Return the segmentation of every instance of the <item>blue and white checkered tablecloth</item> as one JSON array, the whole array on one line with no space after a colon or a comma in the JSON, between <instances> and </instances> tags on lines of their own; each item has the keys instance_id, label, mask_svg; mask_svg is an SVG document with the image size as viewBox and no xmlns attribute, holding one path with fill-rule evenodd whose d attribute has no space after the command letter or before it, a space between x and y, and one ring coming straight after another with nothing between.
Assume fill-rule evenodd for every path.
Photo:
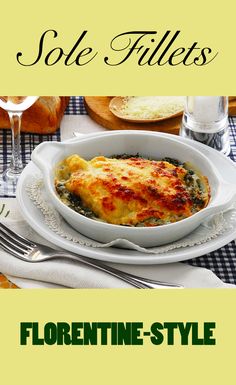
<instances>
[{"instance_id":1,"label":"blue and white checkered tablecloth","mask_svg":"<svg viewBox=\"0 0 236 385\"><path fill-rule=\"evenodd\" d=\"M197 266L206 268L211 270L225 282L236 284L236 243L234 241L215 251L200 257L189 260L186 263ZM34 148L40 143L47 140L51 140L60 141L60 129L55 134L49 135L21 134L21 142L23 163L26 164L30 161L30 155ZM0 151L1 155L0 160L0 167L6 164L9 160L11 153L11 134L10 130L0 130ZM78 96L76 97L71 97L70 102L65 112L66 115L86 115L87 113L84 106L82 96ZM230 158L236 162L236 117L229 117L230 129L231 149ZM8 188L1 197L14 197L15 194L12 188Z\"/></svg>"}]
</instances>

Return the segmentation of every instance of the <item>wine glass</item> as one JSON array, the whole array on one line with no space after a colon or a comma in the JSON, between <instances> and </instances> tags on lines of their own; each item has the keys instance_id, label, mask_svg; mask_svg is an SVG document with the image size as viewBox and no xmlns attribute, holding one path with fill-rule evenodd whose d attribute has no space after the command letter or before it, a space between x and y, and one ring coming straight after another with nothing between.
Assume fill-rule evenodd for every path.
<instances>
[{"instance_id":1,"label":"wine glass","mask_svg":"<svg viewBox=\"0 0 236 385\"><path fill-rule=\"evenodd\" d=\"M23 169L23 165L21 157L20 140L21 120L23 112L27 109L33 105L38 98L38 96L0 96L0 107L7 111L9 116L11 126L12 134L12 154L10 163L0 176L0 187L2 187L7 183L11 183L16 186L19 177Z\"/></svg>"}]
</instances>

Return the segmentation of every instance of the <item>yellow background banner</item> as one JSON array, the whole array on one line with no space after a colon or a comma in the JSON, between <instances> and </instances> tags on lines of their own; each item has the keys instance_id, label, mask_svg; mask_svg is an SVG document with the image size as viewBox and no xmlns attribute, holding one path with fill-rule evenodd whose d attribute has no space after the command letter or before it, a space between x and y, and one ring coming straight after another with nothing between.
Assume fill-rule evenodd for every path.
<instances>
[{"instance_id":1,"label":"yellow background banner","mask_svg":"<svg viewBox=\"0 0 236 385\"><path fill-rule=\"evenodd\" d=\"M135 1L120 0L116 2L101 0L97 2L79 2L75 0L69 0L65 3L43 0L37 3L23 0L22 1L4 2L1 6L2 21L0 26L1 40L1 93L11 94L70 95L150 95L201 95L218 94L235 95L235 50L233 49L235 16L234 11L234 1L227 0L222 3L208 2L201 0L193 4L185 0L156 2L156 0L148 0L142 3ZM108 56L108 62L114 64L122 61L141 34L125 35L113 41L113 50L109 44L117 35L133 31L156 32L152 35L146 34L136 45L127 60L118 65L105 64L104 58ZM209 63L204 65L202 58L193 63L204 47L210 48L212 52L204 51ZM147 61L168 30L168 35L149 65ZM180 31L159 64L155 64L178 30ZM43 39L41 55L38 55L40 39L47 30L56 31L47 33ZM177 56L171 60L175 65L170 65L168 61L175 50ZM73 51L76 43L85 30L85 35ZM192 50L187 61L185 57L192 46ZM18 59L23 65L17 61L17 53L23 53ZM142 55L144 55L141 66L138 63ZM72 54L65 65L65 61L72 50ZM51 65L60 55L62 56L55 64ZM80 65L75 63L77 56ZM88 52L88 48L92 48L92 53ZM50 65L45 64L46 57Z\"/></svg>"},{"instance_id":2,"label":"yellow background banner","mask_svg":"<svg viewBox=\"0 0 236 385\"><path fill-rule=\"evenodd\" d=\"M1 383L18 384L63 384L72 382L80 384L140 384L153 383L174 384L221 384L234 379L236 337L235 333L236 315L235 311L236 291L231 289L187 290L129 290L42 290L0 291L1 312L0 333L1 355ZM216 339L216 346L191 346L191 337L188 346L181 345L177 331L175 335L175 345L167 345L166 333L162 345L153 345L148 337L144 337L144 345L136 346L121 345L117 346L105 345L90 346L50 345L32 346L31 342L25 346L20 345L20 322L38 322L41 335L46 322L143 322L145 331L155 322L198 322L201 336L203 322L215 322L214 338Z\"/></svg>"}]
</instances>

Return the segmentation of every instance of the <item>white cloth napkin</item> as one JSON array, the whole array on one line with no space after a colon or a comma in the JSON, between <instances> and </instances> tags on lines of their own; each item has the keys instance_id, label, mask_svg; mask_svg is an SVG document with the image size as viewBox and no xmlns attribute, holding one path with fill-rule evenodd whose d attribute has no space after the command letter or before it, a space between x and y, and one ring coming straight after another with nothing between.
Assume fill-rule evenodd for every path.
<instances>
[{"instance_id":1,"label":"white cloth napkin","mask_svg":"<svg viewBox=\"0 0 236 385\"><path fill-rule=\"evenodd\" d=\"M64 115L64 116L61 123L61 141L64 141L73 138L74 131L80 134L100 133L99 132L105 131L105 129L100 125L96 123L87 115L80 115L78 118L78 115Z\"/></svg>"},{"instance_id":2,"label":"white cloth napkin","mask_svg":"<svg viewBox=\"0 0 236 385\"><path fill-rule=\"evenodd\" d=\"M107 274L73 261L67 260L57 260L38 263L28 263L20 260L12 256L0 249L0 271L10 277L11 281L23 288L50 288L57 287L84 288L130 288L131 286L120 280ZM109 264L125 271L141 276L174 283L181 284L187 288L235 288L236 286L223 283L216 275L207 269L195 267L181 263L172 263L174 264L139 266L141 265ZM14 231L33 240L50 245L51 244L34 232L28 224L23 219L18 210L16 199L0 199L0 209L5 204L0 216L0 220ZM9 209L10 213L5 217Z\"/></svg>"}]
</instances>

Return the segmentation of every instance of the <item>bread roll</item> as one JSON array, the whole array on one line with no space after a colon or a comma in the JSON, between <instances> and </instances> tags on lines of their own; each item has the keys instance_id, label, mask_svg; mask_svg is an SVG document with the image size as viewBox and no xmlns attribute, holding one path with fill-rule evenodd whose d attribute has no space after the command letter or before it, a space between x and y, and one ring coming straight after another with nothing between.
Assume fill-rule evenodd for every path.
<instances>
[{"instance_id":1,"label":"bread roll","mask_svg":"<svg viewBox=\"0 0 236 385\"><path fill-rule=\"evenodd\" d=\"M65 110L69 102L70 97L54 96L41 96L30 108L23 113L22 118L22 122L21 131L25 132L41 134L49 134L53 133L58 129ZM10 123L9 118L7 112L0 108L0 128L10 128Z\"/></svg>"}]
</instances>

